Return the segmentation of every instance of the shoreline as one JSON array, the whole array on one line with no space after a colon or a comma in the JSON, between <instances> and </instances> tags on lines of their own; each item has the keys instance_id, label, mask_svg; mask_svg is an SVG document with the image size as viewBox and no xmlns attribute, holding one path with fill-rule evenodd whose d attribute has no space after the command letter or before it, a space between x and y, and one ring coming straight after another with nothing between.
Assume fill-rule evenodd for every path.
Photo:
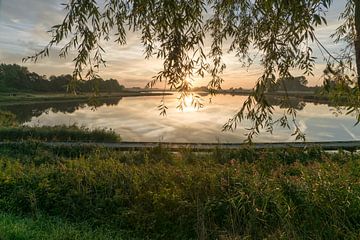
<instances>
[{"instance_id":1,"label":"shoreline","mask_svg":"<svg viewBox=\"0 0 360 240\"><path fill-rule=\"evenodd\" d=\"M71 95L67 94L51 93L46 94L38 93L16 93L16 95L10 96L4 96L5 92L4 94L0 94L0 106L4 106L24 104L33 104L47 102L47 103L58 102L70 102L83 101L87 101L95 97L91 94ZM153 96L174 95L171 93L147 92L118 92L120 93L106 94L97 96L94 98L99 100L117 98L128 97L138 97Z\"/></svg>"},{"instance_id":2,"label":"shoreline","mask_svg":"<svg viewBox=\"0 0 360 240\"><path fill-rule=\"evenodd\" d=\"M0 93L0 106L6 106L24 104L48 103L63 102L72 102L83 101L85 102L90 100L95 97L91 93L87 93L78 95L74 95L63 93L25 93L22 92L18 93ZM157 91L127 91L116 93L103 93L94 98L99 100L119 98L126 97L136 97L157 96L161 96L165 95L167 96L174 95L175 92L171 91L163 92ZM326 104L330 103L329 99L323 96L319 96L311 92L289 92L288 95L289 100L295 99L310 103ZM222 91L215 94L218 95L245 96L249 95L250 93L246 91L242 92L234 92ZM272 99L278 101L286 95L285 94L281 92L275 93L266 93L265 95L270 98L274 98ZM194 92L202 96L209 95L209 92Z\"/></svg>"}]
</instances>

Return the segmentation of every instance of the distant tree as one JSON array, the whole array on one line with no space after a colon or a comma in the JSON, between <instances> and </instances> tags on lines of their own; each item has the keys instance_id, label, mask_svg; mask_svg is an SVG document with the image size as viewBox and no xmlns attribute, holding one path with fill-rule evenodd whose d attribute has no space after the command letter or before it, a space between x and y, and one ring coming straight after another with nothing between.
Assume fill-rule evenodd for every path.
<instances>
[{"instance_id":1,"label":"distant tree","mask_svg":"<svg viewBox=\"0 0 360 240\"><path fill-rule=\"evenodd\" d=\"M105 64L102 45L104 41L109 41L115 31L115 41L121 45L126 44L127 29L141 33L141 42L144 46L146 59L154 56L163 60L163 68L148 85L152 87L155 83L164 81L170 88L178 90L181 94L178 108L185 104L185 97L191 94L192 81L195 74L204 77L207 72L211 78L207 87L212 91L220 89L223 81L221 75L226 67L222 59L225 41L230 43L229 51L235 54L243 64L250 64L254 61L248 49L253 48L258 51L263 69L263 73L255 85L253 92L244 103L239 112L224 125L224 129L234 129L244 118L253 122L248 134L249 140L263 128L271 132L275 123L286 127L288 114L294 121L294 133L299 138L304 137L295 121L296 109L290 107L279 120L273 119L273 108L264 95L268 85L275 85L276 76L282 79L290 78L292 69L299 69L306 75L312 75L315 62L309 43L315 42L323 48L316 36L314 30L316 26L326 24L325 14L333 0L243 0L239 1L199 0L190 1L186 0L151 0L147 1L129 0L107 0L102 7L94 0L71 0L65 6L66 15L63 22L52 27L52 38L46 48L30 58L35 61L40 57L48 56L50 47L66 41L60 53L60 57L65 57L73 48L78 52L75 58L74 79L82 79L83 73L90 79L96 78L99 67ZM347 0L347 5L342 16L344 23L334 35L338 41L348 41L350 50L355 48L355 53L358 72L360 71L360 0ZM346 78L353 87L360 88L360 77L350 65L353 59L348 53L346 60L333 57L330 53L329 68L340 68L347 67L347 71L338 72L347 76L355 76ZM205 52L205 38L210 38L211 43L210 52ZM165 113L166 107L163 103L159 106L161 113ZM359 90L354 90L353 94L358 94Z\"/></svg>"},{"instance_id":2,"label":"distant tree","mask_svg":"<svg viewBox=\"0 0 360 240\"><path fill-rule=\"evenodd\" d=\"M310 89L306 86L308 82L306 78L307 77L301 76L299 77L295 77L281 78L277 80L275 85L270 84L271 90L272 91L286 91L284 92L291 91L309 91Z\"/></svg>"},{"instance_id":3,"label":"distant tree","mask_svg":"<svg viewBox=\"0 0 360 240\"><path fill-rule=\"evenodd\" d=\"M42 76L34 72L32 72L27 74L27 77L30 83L30 88L32 91L43 92L47 92L51 89L49 89L50 85L48 79L47 81L46 76Z\"/></svg>"},{"instance_id":4,"label":"distant tree","mask_svg":"<svg viewBox=\"0 0 360 240\"><path fill-rule=\"evenodd\" d=\"M46 76L42 76L34 72L29 72L27 68L16 64L0 64L0 83L1 91L5 92L14 91L27 91L25 92L32 91L47 91L48 86L48 82Z\"/></svg>"},{"instance_id":5,"label":"distant tree","mask_svg":"<svg viewBox=\"0 0 360 240\"><path fill-rule=\"evenodd\" d=\"M119 92L123 91L124 87L125 86L120 85L118 81L114 79L104 80L101 78L96 78L89 80L85 81L81 81L79 85L78 86L78 90L81 92L92 92L96 95L100 94L102 92L110 93Z\"/></svg>"},{"instance_id":6,"label":"distant tree","mask_svg":"<svg viewBox=\"0 0 360 240\"><path fill-rule=\"evenodd\" d=\"M203 86L199 87L195 87L191 90L195 92L197 91L202 92L208 92L208 87L206 86Z\"/></svg>"},{"instance_id":7,"label":"distant tree","mask_svg":"<svg viewBox=\"0 0 360 240\"><path fill-rule=\"evenodd\" d=\"M50 82L50 91L55 92L66 92L67 88L67 87L72 80L73 79L72 75L67 74L67 75L54 76L50 76L49 80Z\"/></svg>"},{"instance_id":8,"label":"distant tree","mask_svg":"<svg viewBox=\"0 0 360 240\"><path fill-rule=\"evenodd\" d=\"M31 84L28 77L29 73L28 69L25 67L20 66L16 64L1 64L0 67L0 81L4 87L8 90L27 90L31 89Z\"/></svg>"},{"instance_id":9,"label":"distant tree","mask_svg":"<svg viewBox=\"0 0 360 240\"><path fill-rule=\"evenodd\" d=\"M92 79L88 81L74 81L73 75L65 74L57 76L52 75L49 79L34 72L29 72L27 68L16 64L0 64L0 91L5 92L16 92L20 91L31 92L64 92L68 91L77 92L93 92L98 91L98 93L103 92L111 93L114 92L120 92L125 88L115 79L104 80L100 78ZM71 90L71 84L75 82L75 88Z\"/></svg>"}]
</instances>

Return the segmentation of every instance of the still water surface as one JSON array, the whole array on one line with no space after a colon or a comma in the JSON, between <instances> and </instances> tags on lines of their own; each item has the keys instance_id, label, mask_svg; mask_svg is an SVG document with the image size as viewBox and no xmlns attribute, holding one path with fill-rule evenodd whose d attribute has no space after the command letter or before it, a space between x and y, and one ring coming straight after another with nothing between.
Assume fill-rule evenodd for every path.
<instances>
[{"instance_id":1,"label":"still water surface","mask_svg":"<svg viewBox=\"0 0 360 240\"><path fill-rule=\"evenodd\" d=\"M4 106L0 108L15 113L20 121L26 125L57 125L62 124L69 125L73 124L82 125L91 128L111 128L121 135L122 139L126 141L160 141L183 142L242 142L245 138L244 134L249 123L244 123L232 132L221 132L222 126L230 117L234 115L246 98L245 96L217 95L209 104L209 97L204 97L205 107L198 110L187 106L182 112L176 109L177 101L175 96L165 96L165 102L169 109L166 117L160 116L157 108L162 96L131 97L111 99L96 103L74 102L48 103ZM360 140L360 126L354 126L355 118L350 116L334 114L333 108L325 104L306 103L294 101L299 110L297 119L302 129L306 135L307 141L325 141ZM277 128L272 135L264 133L254 139L258 142L294 141L291 131L287 129ZM275 114L279 116L285 111L275 106Z\"/></svg>"}]
</instances>

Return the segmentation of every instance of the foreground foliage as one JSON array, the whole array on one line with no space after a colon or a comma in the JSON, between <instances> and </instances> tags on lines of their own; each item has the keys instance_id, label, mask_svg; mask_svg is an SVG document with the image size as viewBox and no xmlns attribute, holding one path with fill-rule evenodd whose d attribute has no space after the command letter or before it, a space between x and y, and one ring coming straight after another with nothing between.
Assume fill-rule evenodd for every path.
<instances>
[{"instance_id":1,"label":"foreground foliage","mask_svg":"<svg viewBox=\"0 0 360 240\"><path fill-rule=\"evenodd\" d=\"M265 151L246 149L235 151L227 151L216 149L211 153L195 154L189 149L184 149L178 154L174 154L161 147L140 152L118 152L105 149L78 149L76 154L69 154L64 150L45 148L31 142L20 151L6 147L0 148L0 211L36 217L40 215L56 216L74 222L85 222L92 226L104 226L115 231L127 231L140 238L163 239L297 239L358 239L360 235L360 155L343 153L327 154L317 149Z\"/></svg>"},{"instance_id":2,"label":"foreground foliage","mask_svg":"<svg viewBox=\"0 0 360 240\"><path fill-rule=\"evenodd\" d=\"M56 141L72 141L95 142L116 142L120 141L120 137L113 130L101 129L93 129L93 130L75 125L69 126L61 125L59 126L53 126L31 127L24 126L14 127L0 127L0 141L14 141L29 140Z\"/></svg>"},{"instance_id":3,"label":"foreground foliage","mask_svg":"<svg viewBox=\"0 0 360 240\"><path fill-rule=\"evenodd\" d=\"M20 217L9 214L0 214L0 239L5 240L16 239L37 240L41 239L52 240L62 240L66 239L77 240L102 240L125 239L129 239L104 229L98 229L94 230L89 226L85 224L74 224L68 223L60 219L53 218L49 218L41 216L36 218L28 218Z\"/></svg>"}]
</instances>

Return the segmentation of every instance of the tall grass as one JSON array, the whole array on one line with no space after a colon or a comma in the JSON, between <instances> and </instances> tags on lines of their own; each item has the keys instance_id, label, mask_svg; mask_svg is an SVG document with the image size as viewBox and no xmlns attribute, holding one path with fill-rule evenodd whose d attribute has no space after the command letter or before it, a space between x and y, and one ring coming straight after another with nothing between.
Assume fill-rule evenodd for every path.
<instances>
[{"instance_id":1,"label":"tall grass","mask_svg":"<svg viewBox=\"0 0 360 240\"><path fill-rule=\"evenodd\" d=\"M113 130L101 129L94 129L92 130L84 127L80 127L76 125L68 126L57 126L29 127L25 126L15 127L0 127L0 141L15 141L30 140L53 141L72 141L95 142L116 142L120 141L120 137Z\"/></svg>"},{"instance_id":2,"label":"tall grass","mask_svg":"<svg viewBox=\"0 0 360 240\"><path fill-rule=\"evenodd\" d=\"M162 239L352 239L360 239L360 155L343 153L327 154L317 149L302 151L292 149L272 151L260 151L249 148L236 151L226 151L218 149L208 154L195 154L188 150L176 155L165 149L148 150L141 152L120 152L103 149L98 149L70 158L48 149L40 150L51 156L58 156L56 160L35 162L30 159L23 161L27 153L21 154L14 158L9 157L11 150L0 159L0 211L33 216L44 215L55 216L75 222L86 222L93 226L106 226L110 229L128 231L139 238Z\"/></svg>"}]
</instances>

